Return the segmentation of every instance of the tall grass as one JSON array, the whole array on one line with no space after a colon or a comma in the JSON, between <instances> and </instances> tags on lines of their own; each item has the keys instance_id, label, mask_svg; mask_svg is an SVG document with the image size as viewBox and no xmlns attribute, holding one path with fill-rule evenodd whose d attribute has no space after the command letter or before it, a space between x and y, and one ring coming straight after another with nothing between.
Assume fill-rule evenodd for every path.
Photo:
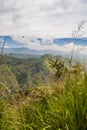
<instances>
[{"instance_id":1,"label":"tall grass","mask_svg":"<svg viewBox=\"0 0 87 130\"><path fill-rule=\"evenodd\" d=\"M1 98L0 101L0 129L3 130L86 130L87 128L87 76L85 73L84 76L80 77L82 78L81 80L79 75L77 75L73 78L75 79L71 79L67 87L67 82L66 84L62 84L62 86L55 83L54 85L54 82L50 88L44 86L31 90L28 96L24 96L19 99L19 102L16 98L17 95L14 96L15 101L14 102L4 101ZM11 100L13 100L12 97Z\"/></svg>"}]
</instances>

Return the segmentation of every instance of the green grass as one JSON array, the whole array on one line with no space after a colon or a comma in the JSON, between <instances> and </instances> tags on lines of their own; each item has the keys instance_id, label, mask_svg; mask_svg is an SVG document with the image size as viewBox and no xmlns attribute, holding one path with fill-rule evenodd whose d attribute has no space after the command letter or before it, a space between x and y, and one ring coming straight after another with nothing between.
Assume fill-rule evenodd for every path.
<instances>
[{"instance_id":1,"label":"green grass","mask_svg":"<svg viewBox=\"0 0 87 130\"><path fill-rule=\"evenodd\" d=\"M4 98L0 98L0 130L86 130L87 128L87 76L86 74L81 77L81 75L74 75L73 79L71 75L71 77L68 82L62 82L58 81L58 83L53 83L50 87L44 86L35 88L31 90L30 91L28 95L28 96L17 94L8 96Z\"/></svg>"}]
</instances>

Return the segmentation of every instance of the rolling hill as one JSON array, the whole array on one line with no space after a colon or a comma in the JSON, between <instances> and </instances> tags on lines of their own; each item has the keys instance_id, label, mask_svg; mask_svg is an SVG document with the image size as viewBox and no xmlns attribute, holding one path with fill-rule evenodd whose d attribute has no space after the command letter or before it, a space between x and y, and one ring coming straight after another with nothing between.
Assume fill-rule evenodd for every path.
<instances>
[{"instance_id":1,"label":"rolling hill","mask_svg":"<svg viewBox=\"0 0 87 130\"><path fill-rule=\"evenodd\" d=\"M0 70L1 74L0 77L1 81L11 88L12 87L18 87L19 85L19 88L24 88L26 89L30 87L34 87L40 85L46 85L50 86L50 84L54 79L53 80L54 75L54 71L53 70L50 66L49 62L52 60L56 61L54 60L57 59L53 56L49 54L45 54L47 55L44 55L40 57L36 58L32 57L21 59L22 58L17 58L12 55L9 55L4 58L2 63L1 64ZM7 76L5 78L5 75L9 75Z\"/></svg>"}]
</instances>

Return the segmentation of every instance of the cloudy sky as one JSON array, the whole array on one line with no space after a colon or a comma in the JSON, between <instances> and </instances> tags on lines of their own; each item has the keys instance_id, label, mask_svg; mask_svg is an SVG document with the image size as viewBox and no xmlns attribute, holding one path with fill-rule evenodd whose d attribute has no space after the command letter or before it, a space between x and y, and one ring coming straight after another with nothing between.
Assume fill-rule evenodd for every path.
<instances>
[{"instance_id":1,"label":"cloudy sky","mask_svg":"<svg viewBox=\"0 0 87 130\"><path fill-rule=\"evenodd\" d=\"M55 37L71 37L72 30L83 20L87 20L87 0L0 0L0 35L11 35L15 34L20 35L32 35L32 34L36 36L36 35L40 36L49 35ZM87 26L85 26L83 31L87 31Z\"/></svg>"}]
</instances>

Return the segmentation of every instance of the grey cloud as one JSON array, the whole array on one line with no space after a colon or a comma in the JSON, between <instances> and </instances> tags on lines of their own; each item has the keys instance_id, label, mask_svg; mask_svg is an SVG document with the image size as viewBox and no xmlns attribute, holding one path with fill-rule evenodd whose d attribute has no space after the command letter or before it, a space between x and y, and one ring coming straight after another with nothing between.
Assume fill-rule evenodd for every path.
<instances>
[{"instance_id":1,"label":"grey cloud","mask_svg":"<svg viewBox=\"0 0 87 130\"><path fill-rule=\"evenodd\" d=\"M40 33L45 32L53 32L54 34L59 30L60 33L66 32L66 34L70 34L66 31L72 29L72 27L74 24L78 24L78 21L86 19L87 9L87 7L86 0L48 0L49 1L45 0L0 0L0 28L2 33L13 33L17 32L18 33L25 32L25 33L29 31L30 32L35 31L33 32L37 32L39 31Z\"/></svg>"},{"instance_id":2,"label":"grey cloud","mask_svg":"<svg viewBox=\"0 0 87 130\"><path fill-rule=\"evenodd\" d=\"M51 4L47 3L49 4L44 4L43 7L41 7L42 10L47 11L51 11L55 10L60 9L65 11L69 8L69 2L66 0L67 1L63 0L57 0L53 1ZM65 9L66 9L66 10L65 10Z\"/></svg>"},{"instance_id":3,"label":"grey cloud","mask_svg":"<svg viewBox=\"0 0 87 130\"><path fill-rule=\"evenodd\" d=\"M83 4L87 3L87 0L81 0L79 1L83 3Z\"/></svg>"}]
</instances>

